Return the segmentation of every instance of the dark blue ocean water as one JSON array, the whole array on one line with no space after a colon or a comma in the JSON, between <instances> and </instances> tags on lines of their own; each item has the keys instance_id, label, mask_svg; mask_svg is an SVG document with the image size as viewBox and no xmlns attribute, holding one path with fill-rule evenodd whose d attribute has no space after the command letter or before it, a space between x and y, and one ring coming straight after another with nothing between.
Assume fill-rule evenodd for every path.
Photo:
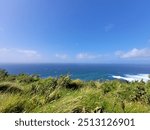
<instances>
[{"instance_id":1,"label":"dark blue ocean water","mask_svg":"<svg viewBox=\"0 0 150 130\"><path fill-rule=\"evenodd\" d=\"M131 75L144 74L150 74L150 65L141 65L133 64L135 65L127 64L0 64L0 69L5 69L11 74L27 73L28 74L37 74L41 76L42 77L47 77L51 76L54 77L67 74L72 75L70 76L74 79L91 80L102 80L113 79L112 75L113 76L115 75L119 76L123 76L127 74Z\"/></svg>"}]
</instances>

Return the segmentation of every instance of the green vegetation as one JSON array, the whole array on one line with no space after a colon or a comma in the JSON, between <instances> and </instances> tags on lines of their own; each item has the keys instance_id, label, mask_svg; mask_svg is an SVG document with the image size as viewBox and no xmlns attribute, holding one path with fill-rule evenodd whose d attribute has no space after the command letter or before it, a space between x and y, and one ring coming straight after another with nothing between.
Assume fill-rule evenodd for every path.
<instances>
[{"instance_id":1,"label":"green vegetation","mask_svg":"<svg viewBox=\"0 0 150 130\"><path fill-rule=\"evenodd\" d=\"M138 82L130 82L132 83L116 80L99 82L101 81L90 81L72 80L68 75L55 78L50 77L45 79L41 78L37 75L29 75L25 74L13 75L8 74L5 70L0 70L0 112L6 113L17 112L21 113L26 112L30 112L37 113L35 112L60 113L78 113L82 112L84 113L88 112L97 113L111 112L118 113L135 113L137 112L146 113L150 112L150 82L145 83L144 81Z\"/></svg>"}]
</instances>

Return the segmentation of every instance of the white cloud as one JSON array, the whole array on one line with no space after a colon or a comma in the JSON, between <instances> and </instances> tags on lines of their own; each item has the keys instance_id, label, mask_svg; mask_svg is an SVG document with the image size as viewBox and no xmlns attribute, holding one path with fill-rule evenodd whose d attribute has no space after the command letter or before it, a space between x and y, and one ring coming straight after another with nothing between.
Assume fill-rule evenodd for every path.
<instances>
[{"instance_id":1,"label":"white cloud","mask_svg":"<svg viewBox=\"0 0 150 130\"><path fill-rule=\"evenodd\" d=\"M5 53L9 51L9 49L5 48L0 48L0 54L3 53Z\"/></svg>"},{"instance_id":2,"label":"white cloud","mask_svg":"<svg viewBox=\"0 0 150 130\"><path fill-rule=\"evenodd\" d=\"M40 53L39 55L38 52L34 50L17 50L19 53L23 54L28 57L40 57Z\"/></svg>"},{"instance_id":3,"label":"white cloud","mask_svg":"<svg viewBox=\"0 0 150 130\"><path fill-rule=\"evenodd\" d=\"M105 28L105 32L108 32L114 28L114 24L109 24L104 27Z\"/></svg>"},{"instance_id":4,"label":"white cloud","mask_svg":"<svg viewBox=\"0 0 150 130\"><path fill-rule=\"evenodd\" d=\"M93 55L86 53L80 53L76 55L76 58L79 59L93 59L100 58L102 56L100 55Z\"/></svg>"},{"instance_id":5,"label":"white cloud","mask_svg":"<svg viewBox=\"0 0 150 130\"><path fill-rule=\"evenodd\" d=\"M37 62L41 57L41 56L37 51L33 50L16 49L11 48L0 48L0 62L14 62L12 63L17 62L26 62L24 63L29 62Z\"/></svg>"},{"instance_id":6,"label":"white cloud","mask_svg":"<svg viewBox=\"0 0 150 130\"><path fill-rule=\"evenodd\" d=\"M64 60L68 58L68 55L66 54L56 54L55 57L60 59Z\"/></svg>"},{"instance_id":7,"label":"white cloud","mask_svg":"<svg viewBox=\"0 0 150 130\"><path fill-rule=\"evenodd\" d=\"M77 53L77 57L76 55L77 59L91 59L95 58L95 56L87 54L88 53L79 53L78 55Z\"/></svg>"},{"instance_id":8,"label":"white cloud","mask_svg":"<svg viewBox=\"0 0 150 130\"><path fill-rule=\"evenodd\" d=\"M135 48L127 52L121 51L117 51L116 54L118 56L121 58L139 58L150 57L150 49L146 48L142 49L140 49Z\"/></svg>"}]
</instances>

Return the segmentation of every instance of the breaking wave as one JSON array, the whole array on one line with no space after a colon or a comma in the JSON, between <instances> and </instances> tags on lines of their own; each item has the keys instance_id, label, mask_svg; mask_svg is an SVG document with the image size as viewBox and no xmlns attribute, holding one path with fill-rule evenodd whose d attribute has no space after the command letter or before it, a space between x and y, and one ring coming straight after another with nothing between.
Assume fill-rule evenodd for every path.
<instances>
[{"instance_id":1,"label":"breaking wave","mask_svg":"<svg viewBox=\"0 0 150 130\"><path fill-rule=\"evenodd\" d=\"M130 82L135 81L139 81L144 80L142 81L146 82L150 80L149 75L150 74L143 74L131 75L127 74L124 76L114 76L116 75L112 76L114 79L118 79L125 80Z\"/></svg>"}]
</instances>

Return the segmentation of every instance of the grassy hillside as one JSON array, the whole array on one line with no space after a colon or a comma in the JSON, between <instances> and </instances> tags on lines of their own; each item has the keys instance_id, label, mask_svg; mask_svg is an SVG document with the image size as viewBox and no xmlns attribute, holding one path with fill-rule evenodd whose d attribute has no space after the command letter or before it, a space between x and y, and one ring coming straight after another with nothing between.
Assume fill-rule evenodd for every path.
<instances>
[{"instance_id":1,"label":"grassy hillside","mask_svg":"<svg viewBox=\"0 0 150 130\"><path fill-rule=\"evenodd\" d=\"M102 113L107 112L124 113L139 112L143 113L144 112L150 112L150 82L145 83L144 81L138 82L133 82L129 83L124 81L115 80L111 81L105 81L101 82L97 81L87 81L87 82L79 80L73 80L68 76L61 76L58 78L51 78L51 77L44 79L41 78L37 75L30 75L24 74L14 75L10 75L4 70L0 70L0 112L6 113L17 112L21 113L24 112L30 112L37 113L35 112L59 113L63 113L63 112L67 113L90 112L94 113L98 112Z\"/></svg>"}]
</instances>

